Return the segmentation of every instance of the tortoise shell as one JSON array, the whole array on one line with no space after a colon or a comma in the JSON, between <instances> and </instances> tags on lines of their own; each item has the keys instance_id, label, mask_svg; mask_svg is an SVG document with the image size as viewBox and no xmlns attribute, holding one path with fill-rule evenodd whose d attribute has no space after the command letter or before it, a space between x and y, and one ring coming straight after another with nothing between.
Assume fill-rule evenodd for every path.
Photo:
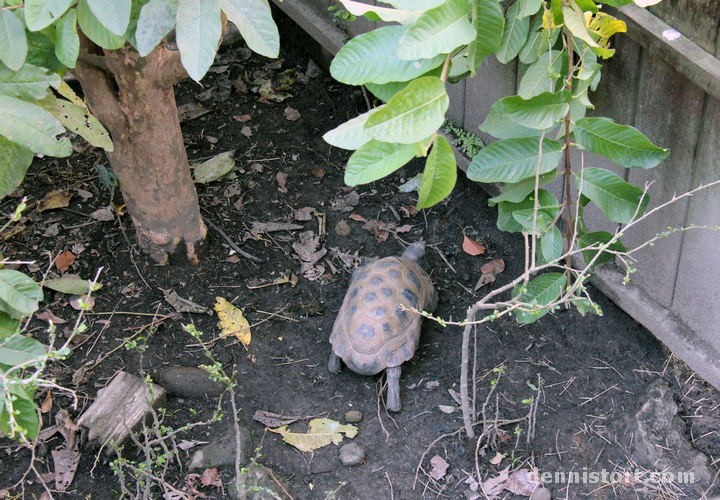
<instances>
[{"instance_id":1,"label":"tortoise shell","mask_svg":"<svg viewBox=\"0 0 720 500\"><path fill-rule=\"evenodd\" d=\"M330 340L334 352L354 372L365 375L373 375L387 368L395 367L412 358L419 343L422 316L415 312L403 310L402 306L419 310L433 311L437 303L437 295L429 277L417 262L424 252L424 244L411 245L401 257L389 257L374 261L356 270L351 278L349 288L334 324Z\"/></svg>"}]
</instances>

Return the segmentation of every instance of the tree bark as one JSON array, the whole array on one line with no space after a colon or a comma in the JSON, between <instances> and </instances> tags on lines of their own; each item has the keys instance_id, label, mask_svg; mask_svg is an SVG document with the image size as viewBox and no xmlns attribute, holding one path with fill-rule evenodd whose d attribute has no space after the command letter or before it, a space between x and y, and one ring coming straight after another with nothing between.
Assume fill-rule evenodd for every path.
<instances>
[{"instance_id":1,"label":"tree bark","mask_svg":"<svg viewBox=\"0 0 720 500\"><path fill-rule=\"evenodd\" d=\"M101 49L81 34L81 49L76 67L71 70L80 83L91 112L109 130L115 151L107 153L111 168L118 177L119 186L136 231L140 248L159 264L167 264L171 255L184 247L188 261L198 263L197 248L205 238L206 229L200 216L197 196L191 175L172 86L188 75L180 62L179 52L168 50L162 43L150 54L142 58L128 43L123 49L111 50Z\"/></svg>"}]
</instances>

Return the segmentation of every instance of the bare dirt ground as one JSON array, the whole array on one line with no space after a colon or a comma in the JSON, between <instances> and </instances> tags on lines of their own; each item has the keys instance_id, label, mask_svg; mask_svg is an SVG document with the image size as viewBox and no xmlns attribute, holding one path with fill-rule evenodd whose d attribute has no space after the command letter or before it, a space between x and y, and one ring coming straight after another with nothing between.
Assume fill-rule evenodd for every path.
<instances>
[{"instance_id":1,"label":"bare dirt ground","mask_svg":"<svg viewBox=\"0 0 720 500\"><path fill-rule=\"evenodd\" d=\"M42 416L47 427L63 409L76 419L120 370L139 376L169 366L197 366L208 363L204 352L181 325L194 324L228 374L236 369L238 421L252 433L252 456L271 469L292 499L360 499L479 498L469 477L494 478L505 468L533 467L548 472L633 470L633 460L608 429L638 412L649 382L664 379L675 397L687 439L709 458L714 471L720 458L720 394L670 354L652 335L596 291L591 291L605 314L601 317L561 309L526 327L504 319L477 330L476 380L478 411L503 369L485 413L499 431L476 460L474 444L461 432L461 414L449 391L459 391L461 330L425 320L417 356L403 365L401 382L402 412L388 415L378 400L378 377L363 377L344 369L338 377L327 372L330 330L346 291L354 255L380 257L401 253L404 244L423 238L443 253L430 249L423 260L440 296L437 317L458 320L480 295L523 272L522 237L497 231L496 214L479 188L462 177L450 198L427 211L414 211L417 193L399 193L398 186L419 172L419 163L403 168L384 181L357 187L353 196L343 182L343 167L349 153L327 146L321 134L368 108L360 90L335 83L325 70L309 67L311 41L282 19L283 49L280 61L269 61L236 48L225 54L200 86L187 80L176 88L178 105L201 103L208 114L182 123L190 161L199 161L233 149L237 167L231 175L197 187L203 215L262 264L238 256L216 230L209 228L204 256L197 268L180 262L160 268L137 252L128 215L121 221L96 222L88 215L110 203L109 191L100 184L94 166L107 163L102 153L90 148L67 159L37 159L20 190L32 205L56 189L73 195L68 207L40 212L28 210L22 224L26 229L2 241L4 256L37 262L20 269L40 281L51 259L67 249L76 257L68 272L90 280L102 268L87 331L69 359L48 368L58 384L75 389L82 404L74 410L69 397L56 392L51 408ZM251 417L258 410L303 417L325 416L342 422L347 411L358 410L364 414L354 441L366 451L364 463L349 467L341 464L336 444L303 454ZM118 498L121 484L110 466L112 458L86 445L69 493L54 493L55 498ZM252 339L247 349L231 338L220 338L216 315L175 312L162 293L167 289L210 309L220 296L242 309L252 327ZM653 488L635 482L563 484L546 484L554 498L680 498L684 487ZM164 425L175 428L211 418L218 398L167 397ZM17 483L29 467L30 451L4 438L0 442L0 491ZM327 254L303 274L294 244L302 231L313 231ZM226 397L222 403L224 422L192 428L181 439L209 441L231 420L232 410ZM77 315L66 296L49 291L40 307L71 323ZM501 257L508 266L495 283L473 293L482 265ZM42 475L55 470L50 452L63 440L58 435L37 447L35 467ZM166 471L165 481L179 489L187 485L188 451ZM6 498L39 498L45 491L31 472L21 488L5 491ZM207 498L224 498L233 468L219 469L222 487L195 485ZM255 222L297 223L305 229L261 234L252 228ZM409 230L375 237L356 216ZM462 251L463 231L486 247L484 255L472 256ZM44 321L33 319L27 328L39 341L47 340ZM430 477L436 454L450 466L442 476ZM136 447L128 444L122 455L138 463L146 460ZM297 276L297 284L271 284L286 271ZM7 198L0 205L3 216L13 211L18 198ZM534 427L527 422L530 398L538 403ZM134 334L145 352L124 346ZM297 220L296 210L311 207L309 220ZM341 237L335 227L344 220L350 233ZM306 420L291 425L298 433L306 430ZM516 498L506 489L498 498ZM48 276L61 275L53 264ZM163 497L157 487L152 498Z\"/></svg>"}]
</instances>

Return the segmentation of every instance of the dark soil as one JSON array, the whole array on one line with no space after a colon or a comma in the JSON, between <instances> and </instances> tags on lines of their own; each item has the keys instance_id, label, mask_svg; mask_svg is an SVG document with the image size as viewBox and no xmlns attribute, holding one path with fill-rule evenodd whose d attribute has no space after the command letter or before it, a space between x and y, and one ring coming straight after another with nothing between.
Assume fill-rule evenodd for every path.
<instances>
[{"instance_id":1,"label":"dark soil","mask_svg":"<svg viewBox=\"0 0 720 500\"><path fill-rule=\"evenodd\" d=\"M90 280L102 267L93 313L86 317L88 337L67 360L49 367L49 376L77 391L81 406L73 410L69 396L53 391L54 405L43 417L47 427L61 408L76 419L117 372L150 373L164 366L197 366L208 363L205 354L181 325L195 324L228 374L236 369L238 421L251 431L259 462L271 468L293 499L365 499L466 498L468 476L476 473L474 445L461 433L437 439L462 428L461 415L448 390L459 391L461 329L425 320L417 356L403 365L401 382L402 412L388 415L378 401L379 376L364 377L345 369L337 376L328 373L329 333L346 291L350 271L330 249L368 257L396 255L405 247L392 235L382 243L349 214L413 228L397 235L409 243L423 238L443 252L449 264L432 248L422 260L439 293L438 317L457 320L488 289L506 283L523 271L522 237L496 230L496 213L479 187L461 177L451 197L430 210L414 213L417 193L399 193L396 187L421 169L419 161L377 183L358 187L359 203L350 213L333 210L332 203L349 192L342 179L348 152L329 147L321 137L326 131L368 109L361 91L335 83L326 71L302 84L312 54L302 51L313 44L284 19L283 62L240 58L206 77L202 87L188 80L177 87L178 105L195 102L205 90L216 88L203 104L211 113L182 124L190 159L196 161L233 149L237 163L234 174L197 188L203 215L246 251L265 260L260 264L238 258L217 231L209 228L204 256L197 267L178 261L161 268L137 253L129 216L122 216L123 229L115 222L97 222L86 215L111 203L108 191L99 182L93 165L107 163L102 153L91 148L68 159L37 158L21 189L31 205L57 188L75 194L68 208L39 213L28 210L22 223L27 229L2 243L4 256L37 263L19 268L40 282L49 260L68 249L77 256L69 272ZM719 393L694 374L649 333L597 291L590 290L605 315L583 317L574 310L559 310L526 327L504 318L477 330L477 409L487 397L496 366L505 368L486 412L491 419L524 419L540 379L542 385L534 439L527 443L528 420L503 426L504 437L484 450L477 465L484 481L508 466L518 467L527 461L544 472L632 468L621 448L607 437L606 426L637 411L647 383L664 377L673 389L693 444L716 461L720 456ZM366 450L365 463L350 468L341 464L335 444L303 454L250 418L257 409L304 417L323 415L341 421L348 410L360 410L364 416L354 441ZM247 349L231 338L220 338L216 315L183 313L142 332L147 344L145 353L118 347L154 317L174 314L160 289L173 289L182 297L210 308L222 296L243 310L252 327L252 340ZM328 250L322 274L316 281L305 278L292 245L301 231L251 236L252 222L293 222L294 210L309 206L324 214L327 229L320 245ZM57 498L117 498L121 489L107 457L86 446L69 494L56 494ZM272 79L275 87L286 69L296 76L284 102L261 102L259 93L231 91L224 101L221 90L237 75ZM211 417L218 398L169 398L164 424L174 428ZM652 498L626 485L548 484L555 498ZM0 490L14 485L28 468L30 452L3 438L0 462ZM66 296L48 291L41 307L72 323L77 314ZM472 294L483 264L501 257L508 266L497 282ZM222 404L225 422L189 430L181 439L210 440L229 420L232 410L226 397ZM44 474L54 469L49 451L62 443L59 435L38 448L37 470ZM486 246L485 255L471 256L462 251L463 231ZM450 466L443 479L431 480L429 460L439 454ZM25 498L39 498L43 491L32 472L23 486ZM288 269L299 277L298 283L249 288L270 282ZM171 466L164 480L178 488L184 487L186 471ZM48 340L44 322L34 318L27 329L40 341ZM334 229L341 218L350 226L350 236L340 237ZM139 463L145 458L130 444L123 456ZM18 199L8 197L0 206L3 215L13 211ZM75 387L72 378L81 366L92 367ZM200 487L209 498L224 498L215 487ZM277 173L287 174L287 192L280 192ZM287 106L300 112L297 122L285 118ZM316 216L302 225L318 234ZM233 474L232 468L220 472L226 487ZM499 465L489 463L497 451L506 456ZM297 433L306 431L306 420L292 424ZM77 192L79 188L94 195L85 201ZM232 117L251 115L245 124ZM457 408L445 414L438 405ZM49 277L61 275L53 265ZM249 125L250 138L240 131Z\"/></svg>"}]
</instances>

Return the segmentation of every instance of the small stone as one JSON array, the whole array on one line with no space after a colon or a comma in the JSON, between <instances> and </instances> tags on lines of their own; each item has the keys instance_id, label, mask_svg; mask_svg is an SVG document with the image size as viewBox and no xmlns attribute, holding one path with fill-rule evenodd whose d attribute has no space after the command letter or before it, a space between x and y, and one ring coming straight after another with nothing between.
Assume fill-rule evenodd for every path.
<instances>
[{"instance_id":1,"label":"small stone","mask_svg":"<svg viewBox=\"0 0 720 500\"><path fill-rule=\"evenodd\" d=\"M342 220L337 223L335 227L335 231L338 236L345 237L349 236L350 232L350 228L348 224L343 220Z\"/></svg>"},{"instance_id":2,"label":"small stone","mask_svg":"<svg viewBox=\"0 0 720 500\"><path fill-rule=\"evenodd\" d=\"M160 369L152 375L153 380L159 385L165 389L169 395L187 398L203 398L208 397L213 398L217 397L224 391L225 387L222 383L212 380L208 372L200 368L195 367L173 366Z\"/></svg>"},{"instance_id":3,"label":"small stone","mask_svg":"<svg viewBox=\"0 0 720 500\"><path fill-rule=\"evenodd\" d=\"M350 466L357 465L363 462L365 458L365 452L363 448L358 445L354 443L350 443L343 446L340 450L340 458L342 463L346 466Z\"/></svg>"},{"instance_id":4,"label":"small stone","mask_svg":"<svg viewBox=\"0 0 720 500\"><path fill-rule=\"evenodd\" d=\"M363 418L363 414L359 411L355 410L351 410L346 413L344 418L347 423L357 423L361 422Z\"/></svg>"},{"instance_id":5,"label":"small stone","mask_svg":"<svg viewBox=\"0 0 720 500\"><path fill-rule=\"evenodd\" d=\"M530 497L530 500L551 500L552 496L549 490L545 488L541 487L539 487L534 491Z\"/></svg>"},{"instance_id":6,"label":"small stone","mask_svg":"<svg viewBox=\"0 0 720 500\"><path fill-rule=\"evenodd\" d=\"M230 423L224 430L221 430L217 438L212 442L197 449L192 455L188 466L190 470L203 470L207 468L217 468L234 466L236 458L236 438L234 424ZM240 464L244 465L248 463L252 444L252 440L250 431L244 427L240 426Z\"/></svg>"}]
</instances>

